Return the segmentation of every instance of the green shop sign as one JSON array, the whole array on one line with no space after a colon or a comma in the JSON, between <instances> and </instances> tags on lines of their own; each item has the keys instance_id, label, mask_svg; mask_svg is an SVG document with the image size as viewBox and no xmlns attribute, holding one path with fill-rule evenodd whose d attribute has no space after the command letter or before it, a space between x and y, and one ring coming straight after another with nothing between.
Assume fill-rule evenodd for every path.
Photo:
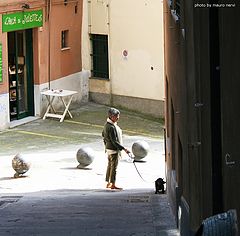
<instances>
[{"instance_id":1,"label":"green shop sign","mask_svg":"<svg viewBox=\"0 0 240 236\"><path fill-rule=\"evenodd\" d=\"M18 12L10 14L3 14L2 17L2 31L5 32L14 31L19 30L32 28L37 27L41 27L43 24L43 14L42 10L38 10L34 11L26 11Z\"/></svg>"}]
</instances>

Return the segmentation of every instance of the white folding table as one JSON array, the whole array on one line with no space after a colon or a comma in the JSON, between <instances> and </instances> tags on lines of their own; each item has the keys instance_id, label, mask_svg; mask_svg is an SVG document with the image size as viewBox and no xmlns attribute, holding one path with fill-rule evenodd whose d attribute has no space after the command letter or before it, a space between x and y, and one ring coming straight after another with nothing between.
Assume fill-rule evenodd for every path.
<instances>
[{"instance_id":1,"label":"white folding table","mask_svg":"<svg viewBox=\"0 0 240 236\"><path fill-rule=\"evenodd\" d=\"M43 117L43 120L45 120L47 116L48 117L56 118L60 119L60 122L62 122L67 114L67 112L72 119L72 115L69 110L69 107L71 103L72 99L75 94L77 94L77 91L65 90L48 90L46 91L41 92L42 95L45 95L48 101L48 104L47 109ZM60 98L61 101L65 108L62 114L57 114L53 106L53 102L56 97Z\"/></svg>"}]
</instances>

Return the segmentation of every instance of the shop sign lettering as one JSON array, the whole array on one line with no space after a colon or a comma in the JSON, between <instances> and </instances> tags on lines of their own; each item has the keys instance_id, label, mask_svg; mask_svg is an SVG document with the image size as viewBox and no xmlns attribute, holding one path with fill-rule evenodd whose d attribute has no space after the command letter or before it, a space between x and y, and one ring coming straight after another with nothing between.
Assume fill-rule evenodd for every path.
<instances>
[{"instance_id":1,"label":"shop sign lettering","mask_svg":"<svg viewBox=\"0 0 240 236\"><path fill-rule=\"evenodd\" d=\"M32 11L28 12L22 11L24 12L20 12L9 14L3 14L2 17L2 31L5 32L13 31L31 28L37 27L41 27L43 24L43 14L42 10L38 10L36 11Z\"/></svg>"}]
</instances>

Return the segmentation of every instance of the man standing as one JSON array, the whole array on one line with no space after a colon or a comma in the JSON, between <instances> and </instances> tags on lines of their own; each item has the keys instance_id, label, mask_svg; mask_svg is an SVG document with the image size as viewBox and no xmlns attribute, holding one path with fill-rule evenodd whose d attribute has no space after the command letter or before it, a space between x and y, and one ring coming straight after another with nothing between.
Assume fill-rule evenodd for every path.
<instances>
[{"instance_id":1,"label":"man standing","mask_svg":"<svg viewBox=\"0 0 240 236\"><path fill-rule=\"evenodd\" d=\"M122 146L122 131L118 125L117 124L118 119L119 121L120 111L114 108L110 108L108 112L108 117L103 129L102 134L105 147L108 157L108 164L106 174L106 180L107 184L106 188L116 189L121 190L121 188L119 188L115 185L116 179L116 170L118 165L118 161L120 154L120 153L123 149L127 154L130 153L127 149Z\"/></svg>"}]
</instances>

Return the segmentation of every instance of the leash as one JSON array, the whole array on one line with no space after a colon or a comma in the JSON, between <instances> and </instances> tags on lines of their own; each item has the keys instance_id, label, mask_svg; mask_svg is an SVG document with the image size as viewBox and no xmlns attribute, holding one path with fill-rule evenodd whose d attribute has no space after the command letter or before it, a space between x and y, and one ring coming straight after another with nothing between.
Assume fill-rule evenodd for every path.
<instances>
[{"instance_id":1,"label":"leash","mask_svg":"<svg viewBox=\"0 0 240 236\"><path fill-rule=\"evenodd\" d=\"M147 181L143 178L138 169L135 163L136 161L134 159L134 155L133 157L132 153L129 153L128 155L131 159L132 160L133 160L132 164L133 163L136 170L138 174L143 181L147 183L154 183L154 181L152 182Z\"/></svg>"}]
</instances>

